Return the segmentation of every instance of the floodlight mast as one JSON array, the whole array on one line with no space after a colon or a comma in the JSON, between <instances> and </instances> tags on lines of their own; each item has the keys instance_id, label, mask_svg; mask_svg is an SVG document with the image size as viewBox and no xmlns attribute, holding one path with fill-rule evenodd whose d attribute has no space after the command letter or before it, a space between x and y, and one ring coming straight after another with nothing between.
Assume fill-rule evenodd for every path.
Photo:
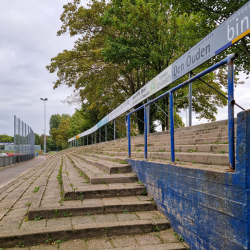
<instances>
[{"instance_id":1,"label":"floodlight mast","mask_svg":"<svg viewBox=\"0 0 250 250\"><path fill-rule=\"evenodd\" d=\"M44 154L46 157L46 107L45 102L49 100L46 98L40 98L40 100L44 101Z\"/></svg>"}]
</instances>

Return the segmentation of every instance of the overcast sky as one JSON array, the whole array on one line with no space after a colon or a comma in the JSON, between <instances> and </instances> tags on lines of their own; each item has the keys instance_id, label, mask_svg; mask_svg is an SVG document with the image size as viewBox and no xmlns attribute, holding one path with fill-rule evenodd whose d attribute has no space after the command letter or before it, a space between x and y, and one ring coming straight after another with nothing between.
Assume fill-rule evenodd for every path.
<instances>
[{"instance_id":1,"label":"overcast sky","mask_svg":"<svg viewBox=\"0 0 250 250\"><path fill-rule=\"evenodd\" d=\"M56 74L50 74L44 67L50 63L50 59L65 49L72 49L76 38L67 36L56 37L56 34L61 25L60 16L63 10L63 5L67 3L67 0L13 0L11 1L1 1L0 16L0 117L0 134L5 133L9 135L13 135L13 121L15 115L32 127L35 133L42 134L44 130L44 104L39 98L48 98L46 104L47 116L46 129L47 135L49 130L49 119L51 115L66 113L72 115L77 107L69 107L64 105L61 101L72 94L72 90L64 86L53 91L53 83L56 79ZM238 86L235 91L235 100L246 109L250 107L249 92L249 80L247 80L245 85ZM217 120L227 119L227 107L219 110ZM193 124L205 123L205 120L197 121L194 113L193 118ZM181 112L184 123L186 123L185 112ZM235 107L235 116L240 109Z\"/></svg>"},{"instance_id":2,"label":"overcast sky","mask_svg":"<svg viewBox=\"0 0 250 250\"><path fill-rule=\"evenodd\" d=\"M71 115L75 112L75 107L67 107L61 101L72 93L72 89L63 86L53 91L53 83L56 79L56 74L50 74L44 67L50 63L50 59L65 49L70 49L73 47L75 38L71 38L68 36L57 37L56 34L62 24L59 18L63 10L63 5L69 2L66 0L14 0L10 1L1 1L0 16L0 115L0 134L5 133L9 135L13 135L13 121L15 115L32 127L35 133L42 134L44 130L44 103L39 98L48 98L46 104L47 116L46 129L47 135L49 130L49 119L52 114L59 114L66 113Z\"/></svg>"}]
</instances>

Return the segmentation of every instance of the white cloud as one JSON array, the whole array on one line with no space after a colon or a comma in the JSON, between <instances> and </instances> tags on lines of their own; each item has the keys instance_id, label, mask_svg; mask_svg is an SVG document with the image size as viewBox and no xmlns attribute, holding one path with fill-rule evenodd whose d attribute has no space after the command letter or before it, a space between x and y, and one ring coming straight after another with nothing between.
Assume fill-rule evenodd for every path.
<instances>
[{"instance_id":1,"label":"white cloud","mask_svg":"<svg viewBox=\"0 0 250 250\"><path fill-rule=\"evenodd\" d=\"M44 129L43 110L44 112L43 103L39 97L46 97L50 100L46 103L47 109L46 121L47 130L46 128L47 135L49 128L49 119L52 114L57 114L67 113L71 115L75 112L75 107L68 107L61 103L66 97L72 94L72 90L64 86L53 91L53 83L56 79L56 74L50 74L44 67L50 63L50 59L55 56L64 49L71 49L74 45L75 38L71 38L68 36L57 37L55 33L59 30L62 23L59 19L63 9L63 5L67 4L68 0L55 0L51 1L47 0L40 1L28 0L14 0L1 2L0 17L0 32L1 36L0 43L0 105L1 109L0 130L0 134L6 133L13 136L13 123L15 115L32 127L36 133L42 134Z\"/></svg>"}]
</instances>

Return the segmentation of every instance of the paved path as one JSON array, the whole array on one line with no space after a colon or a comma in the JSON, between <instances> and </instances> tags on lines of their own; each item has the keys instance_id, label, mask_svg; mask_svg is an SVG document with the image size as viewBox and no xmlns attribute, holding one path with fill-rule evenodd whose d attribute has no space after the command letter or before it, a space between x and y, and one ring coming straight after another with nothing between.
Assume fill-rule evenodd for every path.
<instances>
[{"instance_id":1,"label":"paved path","mask_svg":"<svg viewBox=\"0 0 250 250\"><path fill-rule=\"evenodd\" d=\"M39 156L27 162L26 162L12 166L6 168L0 169L0 188L1 188L6 185L20 176L24 174L31 169L37 166L46 160L45 156Z\"/></svg>"}]
</instances>

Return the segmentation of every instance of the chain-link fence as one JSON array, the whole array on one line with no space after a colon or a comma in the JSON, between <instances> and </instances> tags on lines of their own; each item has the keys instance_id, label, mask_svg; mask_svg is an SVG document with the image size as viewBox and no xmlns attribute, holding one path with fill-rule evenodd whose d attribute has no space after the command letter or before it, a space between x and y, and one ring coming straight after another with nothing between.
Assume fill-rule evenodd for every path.
<instances>
[{"instance_id":1,"label":"chain-link fence","mask_svg":"<svg viewBox=\"0 0 250 250\"><path fill-rule=\"evenodd\" d=\"M34 158L35 156L35 134L31 128L25 123L15 116L14 117L14 164L29 160Z\"/></svg>"},{"instance_id":2,"label":"chain-link fence","mask_svg":"<svg viewBox=\"0 0 250 250\"><path fill-rule=\"evenodd\" d=\"M14 145L11 145L10 149L8 152L8 156L5 156L6 154L0 156L0 167L4 167L8 165L14 164L26 161L34 158L35 156L35 134L31 128L25 123L15 116L14 117ZM13 149L13 151L10 150Z\"/></svg>"},{"instance_id":3,"label":"chain-link fence","mask_svg":"<svg viewBox=\"0 0 250 250\"><path fill-rule=\"evenodd\" d=\"M8 157L6 153L0 155L0 167L4 167L8 165L9 165L26 161L34 158L35 156L35 134L31 128L25 123L15 116L14 117L14 145L10 147L10 149L8 152ZM13 151L10 150L13 149Z\"/></svg>"}]
</instances>

